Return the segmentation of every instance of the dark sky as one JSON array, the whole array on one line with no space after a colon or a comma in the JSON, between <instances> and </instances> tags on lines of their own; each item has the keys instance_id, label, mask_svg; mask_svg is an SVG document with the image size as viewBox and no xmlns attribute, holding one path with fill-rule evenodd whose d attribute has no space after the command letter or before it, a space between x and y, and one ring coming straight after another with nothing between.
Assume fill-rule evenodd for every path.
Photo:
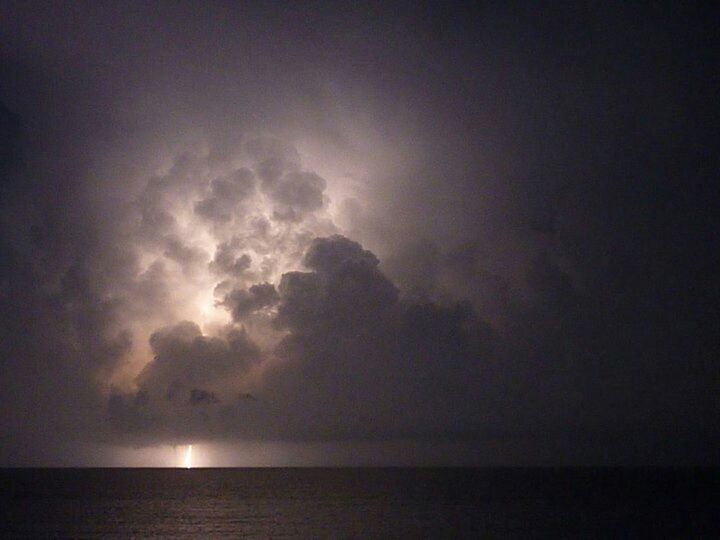
<instances>
[{"instance_id":1,"label":"dark sky","mask_svg":"<svg viewBox=\"0 0 720 540\"><path fill-rule=\"evenodd\" d=\"M166 464L172 445L195 444L207 464L719 464L718 267L718 15L693 5L600 3L132 2L1 2L0 11L0 465Z\"/></svg>"}]
</instances>

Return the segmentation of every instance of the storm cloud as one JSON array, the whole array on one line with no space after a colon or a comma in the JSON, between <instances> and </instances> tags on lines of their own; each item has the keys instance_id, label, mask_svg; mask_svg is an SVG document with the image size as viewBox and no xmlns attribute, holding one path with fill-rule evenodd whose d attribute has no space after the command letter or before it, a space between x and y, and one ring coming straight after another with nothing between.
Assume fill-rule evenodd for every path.
<instances>
[{"instance_id":1,"label":"storm cloud","mask_svg":"<svg viewBox=\"0 0 720 540\"><path fill-rule=\"evenodd\" d=\"M284 273L277 291L268 283L254 285L248 290L233 290L223 303L238 323L257 310L274 308L268 324L283 333L277 343L263 352L248 339L246 332L228 325L217 338L203 335L195 323L186 322L158 331L149 338L155 357L137 377L137 395L113 396L110 415L132 435L157 436L158 426L171 426L174 437L225 438L239 436L254 438L264 436L294 440L333 440L357 437L367 438L448 436L467 437L479 429L479 418L468 418L477 395L482 392L482 366L489 362L493 332L476 315L469 304L442 306L429 302L418 304L400 301L396 287L378 270L378 258L358 244L340 235L314 239L301 263L310 270ZM243 412L238 389L256 396L249 410ZM198 405L214 406L202 411L202 422L195 421ZM462 426L453 419L459 414L464 420Z\"/></svg>"},{"instance_id":2,"label":"storm cloud","mask_svg":"<svg viewBox=\"0 0 720 540\"><path fill-rule=\"evenodd\" d=\"M0 337L0 464L78 464L69 443L97 445L97 462L105 462L115 448L211 441L220 445L249 441L397 444L463 445L475 463L717 463L717 287L713 250L718 227L715 93L709 77L717 64L715 18L693 6L450 6L410 2L389 8L342 2L324 7L300 3L133 3L121 9L104 1L72 4L4 4L0 9Z\"/></svg>"}]
</instances>

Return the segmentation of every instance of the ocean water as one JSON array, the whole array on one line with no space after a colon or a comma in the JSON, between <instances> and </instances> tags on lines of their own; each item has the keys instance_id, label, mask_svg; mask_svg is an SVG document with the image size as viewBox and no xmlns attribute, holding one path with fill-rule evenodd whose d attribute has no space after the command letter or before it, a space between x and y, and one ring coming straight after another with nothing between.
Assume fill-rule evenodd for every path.
<instances>
[{"instance_id":1,"label":"ocean water","mask_svg":"<svg viewBox=\"0 0 720 540\"><path fill-rule=\"evenodd\" d=\"M258 469L0 469L0 538L517 538L720 537L720 470L714 469L560 469L369 468L325 469L276 468Z\"/></svg>"}]
</instances>

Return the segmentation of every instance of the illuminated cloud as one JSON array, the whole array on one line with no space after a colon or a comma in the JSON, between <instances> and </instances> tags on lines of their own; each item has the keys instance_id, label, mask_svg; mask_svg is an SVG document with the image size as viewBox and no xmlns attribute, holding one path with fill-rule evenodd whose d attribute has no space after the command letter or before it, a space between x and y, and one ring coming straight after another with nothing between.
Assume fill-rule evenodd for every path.
<instances>
[{"instance_id":1,"label":"illuminated cloud","mask_svg":"<svg viewBox=\"0 0 720 540\"><path fill-rule=\"evenodd\" d=\"M714 70L707 54L716 35L694 7L541 9L504 4L447 9L442 3L371 9L360 5L209 4L205 10L174 2L119 11L93 1L77 9L55 3L4 6L0 24L0 362L0 464L71 462L66 441L108 442L117 446L213 441L348 441L360 444L401 440L441 445L469 441L486 449L487 463L514 444L512 463L560 460L623 463L645 451L657 461L706 463L717 447L716 278L707 253L719 228L715 209L714 90L701 83Z\"/></svg>"}]
</instances>

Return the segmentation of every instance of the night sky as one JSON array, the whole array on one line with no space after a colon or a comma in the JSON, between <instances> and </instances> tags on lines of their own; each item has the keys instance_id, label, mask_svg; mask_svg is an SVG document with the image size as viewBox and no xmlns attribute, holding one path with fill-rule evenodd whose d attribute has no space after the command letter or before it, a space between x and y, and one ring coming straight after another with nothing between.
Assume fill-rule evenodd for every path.
<instances>
[{"instance_id":1,"label":"night sky","mask_svg":"<svg viewBox=\"0 0 720 540\"><path fill-rule=\"evenodd\" d=\"M706 465L720 463L718 233L719 17L690 3L599 3L131 2L5 2L0 4L0 465L175 465L181 445L194 444L197 464Z\"/></svg>"}]
</instances>

